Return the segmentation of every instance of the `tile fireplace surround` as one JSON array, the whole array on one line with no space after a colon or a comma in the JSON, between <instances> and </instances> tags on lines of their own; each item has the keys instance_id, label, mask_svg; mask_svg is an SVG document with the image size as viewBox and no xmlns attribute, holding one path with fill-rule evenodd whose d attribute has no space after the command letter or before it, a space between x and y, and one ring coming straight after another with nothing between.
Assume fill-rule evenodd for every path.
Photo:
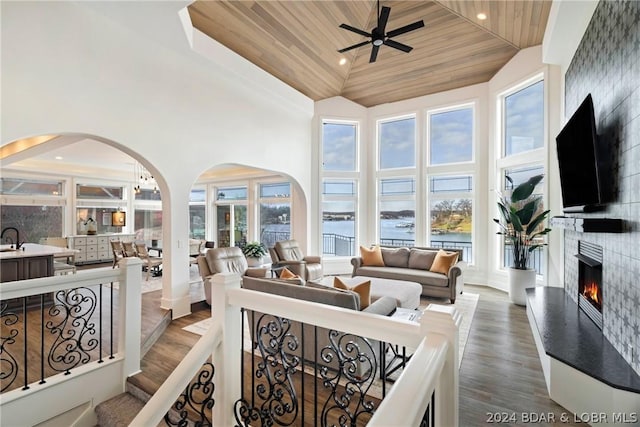
<instances>
[{"instance_id":1,"label":"tile fireplace surround","mask_svg":"<svg viewBox=\"0 0 640 427\"><path fill-rule=\"evenodd\" d=\"M640 425L640 377L603 335L602 332L586 314L580 310L572 298L566 293L564 288L552 287L527 288L527 313L538 351L550 398L575 414L602 414L610 425L625 424Z\"/></svg>"}]
</instances>

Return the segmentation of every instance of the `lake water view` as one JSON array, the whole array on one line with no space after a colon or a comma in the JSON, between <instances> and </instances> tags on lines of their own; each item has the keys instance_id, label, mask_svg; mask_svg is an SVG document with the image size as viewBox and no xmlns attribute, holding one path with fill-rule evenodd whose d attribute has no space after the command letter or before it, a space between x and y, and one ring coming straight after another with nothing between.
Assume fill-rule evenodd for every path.
<instances>
[{"instance_id":1,"label":"lake water view","mask_svg":"<svg viewBox=\"0 0 640 427\"><path fill-rule=\"evenodd\" d=\"M382 239L415 240L415 228L408 226L414 222L410 219L381 219L381 231L380 235ZM345 220L341 221L323 221L323 234L334 234L349 237L354 237L354 220ZM453 233L432 234L432 240L458 242L471 242L471 233Z\"/></svg>"}]
</instances>

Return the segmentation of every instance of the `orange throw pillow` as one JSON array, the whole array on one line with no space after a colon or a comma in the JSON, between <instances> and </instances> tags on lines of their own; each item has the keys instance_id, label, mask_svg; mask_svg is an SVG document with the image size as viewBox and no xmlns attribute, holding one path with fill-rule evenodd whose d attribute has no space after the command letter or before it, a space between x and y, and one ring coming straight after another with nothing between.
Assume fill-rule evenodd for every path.
<instances>
[{"instance_id":1,"label":"orange throw pillow","mask_svg":"<svg viewBox=\"0 0 640 427\"><path fill-rule=\"evenodd\" d=\"M381 266L381 267L385 266L380 247L376 245L373 248L369 249L360 245L360 252L363 263L363 266Z\"/></svg>"},{"instance_id":2,"label":"orange throw pillow","mask_svg":"<svg viewBox=\"0 0 640 427\"><path fill-rule=\"evenodd\" d=\"M358 294L360 298L360 310L367 308L371 303L370 288L371 284L370 280L361 283L350 287L342 281L339 277L334 277L334 288L352 291Z\"/></svg>"},{"instance_id":3,"label":"orange throw pillow","mask_svg":"<svg viewBox=\"0 0 640 427\"><path fill-rule=\"evenodd\" d=\"M289 279L298 278L298 275L297 275L293 273L285 267L285 268L282 269L279 278L282 279Z\"/></svg>"},{"instance_id":4,"label":"orange throw pillow","mask_svg":"<svg viewBox=\"0 0 640 427\"><path fill-rule=\"evenodd\" d=\"M441 249L437 253L429 271L444 274L448 274L449 270L458 260L458 252L447 252Z\"/></svg>"}]
</instances>

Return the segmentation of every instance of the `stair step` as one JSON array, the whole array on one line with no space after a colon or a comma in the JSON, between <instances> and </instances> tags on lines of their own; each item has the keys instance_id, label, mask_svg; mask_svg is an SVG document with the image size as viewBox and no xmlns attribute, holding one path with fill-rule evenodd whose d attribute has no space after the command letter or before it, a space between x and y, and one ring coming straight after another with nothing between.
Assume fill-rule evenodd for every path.
<instances>
[{"instance_id":1,"label":"stair step","mask_svg":"<svg viewBox=\"0 0 640 427\"><path fill-rule=\"evenodd\" d=\"M145 403L141 400L129 393L123 393L99 404L95 409L98 421L98 426L103 427L127 427L135 417L141 410Z\"/></svg>"}]
</instances>

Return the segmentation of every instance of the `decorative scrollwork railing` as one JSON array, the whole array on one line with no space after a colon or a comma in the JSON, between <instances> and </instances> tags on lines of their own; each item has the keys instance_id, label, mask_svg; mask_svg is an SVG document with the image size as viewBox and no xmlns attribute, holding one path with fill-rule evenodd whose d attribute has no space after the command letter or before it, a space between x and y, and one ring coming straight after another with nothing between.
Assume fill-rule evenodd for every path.
<instances>
[{"instance_id":1,"label":"decorative scrollwork railing","mask_svg":"<svg viewBox=\"0 0 640 427\"><path fill-rule=\"evenodd\" d=\"M185 390L174 404L171 411L165 415L164 420L167 425L173 426L186 427L191 422L198 427L213 426L211 412L215 402L213 398L215 387L213 382L215 370L213 363L206 362L196 377L195 381L188 385ZM174 410L177 414L177 421L172 413Z\"/></svg>"},{"instance_id":2,"label":"decorative scrollwork railing","mask_svg":"<svg viewBox=\"0 0 640 427\"><path fill-rule=\"evenodd\" d=\"M19 330L15 327L19 320L18 315L8 310L8 304L4 301L0 303L0 317L3 331L0 337L0 380L2 384L1 392L5 391L17 378L19 366L18 362L10 350L12 345L16 343L16 337L18 336Z\"/></svg>"}]
</instances>

